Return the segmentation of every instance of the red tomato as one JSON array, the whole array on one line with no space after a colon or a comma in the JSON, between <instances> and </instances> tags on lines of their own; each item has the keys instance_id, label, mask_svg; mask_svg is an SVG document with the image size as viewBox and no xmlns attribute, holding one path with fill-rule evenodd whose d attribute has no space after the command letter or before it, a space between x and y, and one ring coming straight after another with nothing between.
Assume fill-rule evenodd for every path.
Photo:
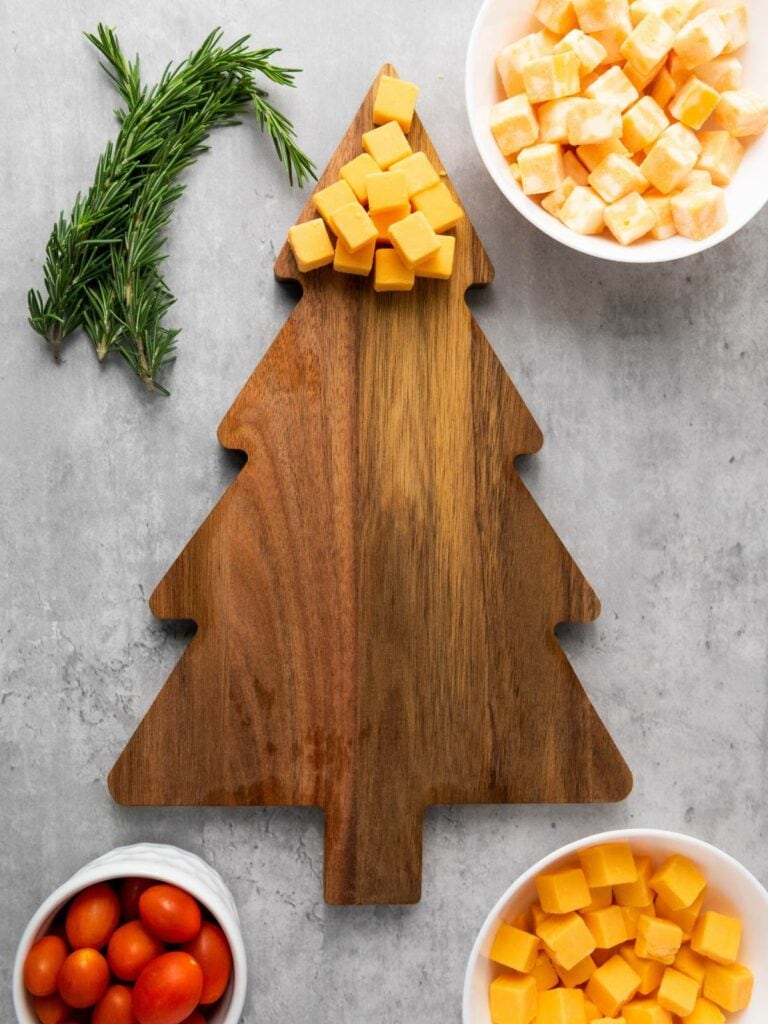
<instances>
[{"instance_id":1,"label":"red tomato","mask_svg":"<svg viewBox=\"0 0 768 1024\"><path fill-rule=\"evenodd\" d=\"M181 1024L206 1024L206 1019L200 1011L195 1011L187 1018Z\"/></svg>"},{"instance_id":2,"label":"red tomato","mask_svg":"<svg viewBox=\"0 0 768 1024\"><path fill-rule=\"evenodd\" d=\"M138 977L133 993L133 1010L139 1024L181 1024L197 1007L203 987L203 972L195 960L186 952L174 951L163 954L151 962Z\"/></svg>"},{"instance_id":3,"label":"red tomato","mask_svg":"<svg viewBox=\"0 0 768 1024\"><path fill-rule=\"evenodd\" d=\"M93 1006L102 998L109 984L109 969L106 959L97 950L90 948L82 948L74 951L65 960L60 970L58 978L59 994L70 1007L83 1008Z\"/></svg>"},{"instance_id":4,"label":"red tomato","mask_svg":"<svg viewBox=\"0 0 768 1024\"><path fill-rule=\"evenodd\" d=\"M71 1014L71 1009L63 1000L60 995L56 994L48 997L36 997L33 1001L34 1010L41 1024L63 1024Z\"/></svg>"},{"instance_id":5,"label":"red tomato","mask_svg":"<svg viewBox=\"0 0 768 1024\"><path fill-rule=\"evenodd\" d=\"M147 929L156 937L166 942L175 943L184 943L193 939L200 930L201 922L200 907L192 896L174 885L160 884L149 888L140 896L139 903L140 917Z\"/></svg>"},{"instance_id":6,"label":"red tomato","mask_svg":"<svg viewBox=\"0 0 768 1024\"><path fill-rule=\"evenodd\" d=\"M199 964L203 972L203 990L199 1001L201 1005L208 1005L218 1000L225 991L231 974L232 960L230 949L226 937L219 926L204 921L196 938L183 946L184 951L189 953Z\"/></svg>"},{"instance_id":7,"label":"red tomato","mask_svg":"<svg viewBox=\"0 0 768 1024\"><path fill-rule=\"evenodd\" d=\"M139 919L139 898L144 891L157 883L150 879L129 877L124 880L120 888L120 899L122 911L122 917L124 921Z\"/></svg>"},{"instance_id":8,"label":"red tomato","mask_svg":"<svg viewBox=\"0 0 768 1024\"><path fill-rule=\"evenodd\" d=\"M120 914L120 905L116 893L107 883L99 883L84 890L74 899L68 910L66 918L66 933L70 946L74 949L85 948L100 949L105 946L119 922Z\"/></svg>"},{"instance_id":9,"label":"red tomato","mask_svg":"<svg viewBox=\"0 0 768 1024\"><path fill-rule=\"evenodd\" d=\"M49 996L55 994L57 990L57 977L60 969L69 952L67 945L62 938L52 935L47 935L35 943L28 952L24 966L24 983L28 991L34 996Z\"/></svg>"},{"instance_id":10,"label":"red tomato","mask_svg":"<svg viewBox=\"0 0 768 1024\"><path fill-rule=\"evenodd\" d=\"M133 1013L132 1002L132 993L129 987L121 985L114 985L109 987L104 995L94 1008L91 1019L91 1024L136 1024L136 1019Z\"/></svg>"},{"instance_id":11,"label":"red tomato","mask_svg":"<svg viewBox=\"0 0 768 1024\"><path fill-rule=\"evenodd\" d=\"M108 964L114 974L122 980L134 982L145 966L153 959L165 951L165 945L150 934L140 920L132 920L121 926L115 931L109 941L107 952Z\"/></svg>"}]
</instances>

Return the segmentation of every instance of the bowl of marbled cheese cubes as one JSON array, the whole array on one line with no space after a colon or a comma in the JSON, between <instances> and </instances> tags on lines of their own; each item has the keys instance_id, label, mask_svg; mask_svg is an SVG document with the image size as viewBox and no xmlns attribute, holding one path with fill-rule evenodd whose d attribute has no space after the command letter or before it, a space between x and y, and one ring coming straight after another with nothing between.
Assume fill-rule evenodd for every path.
<instances>
[{"instance_id":1,"label":"bowl of marbled cheese cubes","mask_svg":"<svg viewBox=\"0 0 768 1024\"><path fill-rule=\"evenodd\" d=\"M563 847L536 863L508 888L488 915L474 943L466 971L463 999L463 1024L731 1024L764 1024L768 1019L768 893L747 869L723 851L691 836L659 830L631 829L597 834Z\"/></svg>"},{"instance_id":2,"label":"bowl of marbled cheese cubes","mask_svg":"<svg viewBox=\"0 0 768 1024\"><path fill-rule=\"evenodd\" d=\"M535 226L572 249L609 260L636 263L668 261L698 253L728 238L756 215L768 200L768 5L767 0L484 0L474 25L466 61L466 99L473 138L488 172L510 203Z\"/></svg>"}]
</instances>

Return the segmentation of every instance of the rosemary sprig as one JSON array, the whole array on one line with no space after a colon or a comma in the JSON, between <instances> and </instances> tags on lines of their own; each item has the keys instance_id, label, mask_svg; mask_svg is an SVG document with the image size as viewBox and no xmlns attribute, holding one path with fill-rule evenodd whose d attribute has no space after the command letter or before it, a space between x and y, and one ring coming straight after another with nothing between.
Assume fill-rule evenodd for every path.
<instances>
[{"instance_id":1,"label":"rosemary sprig","mask_svg":"<svg viewBox=\"0 0 768 1024\"><path fill-rule=\"evenodd\" d=\"M185 187L177 177L207 149L206 141L212 128L238 124L242 115L251 107L263 132L268 132L291 183L301 185L316 173L313 163L297 145L293 124L273 106L255 76L259 75L278 85L294 86L297 70L272 64L276 48L249 50L247 36L223 48L221 30L214 30L196 51L175 67L168 65L156 85L148 87L141 80L139 58L126 60L114 30L99 24L96 33L86 35L103 57L101 65L114 84L123 104L116 112L120 131L99 158L93 184L85 197L78 195L69 218L61 214L47 244L44 272L45 296L33 289L28 296L30 324L49 344L58 361L62 342L82 325L100 361L111 352L118 352L148 388L167 394L157 375L173 355L180 329L165 327L163 320L174 300L159 271L166 254L164 230Z\"/></svg>"}]
</instances>

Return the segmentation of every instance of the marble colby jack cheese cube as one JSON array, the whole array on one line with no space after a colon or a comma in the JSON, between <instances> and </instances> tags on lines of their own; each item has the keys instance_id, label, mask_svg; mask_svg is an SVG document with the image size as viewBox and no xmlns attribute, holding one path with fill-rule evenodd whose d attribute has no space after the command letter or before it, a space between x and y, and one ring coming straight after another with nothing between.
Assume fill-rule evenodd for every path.
<instances>
[{"instance_id":1,"label":"marble colby jack cheese cube","mask_svg":"<svg viewBox=\"0 0 768 1024\"><path fill-rule=\"evenodd\" d=\"M605 213L605 224L619 243L626 246L643 237L651 231L656 221L656 216L653 210L637 192L631 192L621 199L607 207Z\"/></svg>"},{"instance_id":2,"label":"marble colby jack cheese cube","mask_svg":"<svg viewBox=\"0 0 768 1024\"><path fill-rule=\"evenodd\" d=\"M623 130L622 116L617 106L594 100L575 100L566 115L567 139L568 143L574 146L589 145L621 137Z\"/></svg>"},{"instance_id":3,"label":"marble colby jack cheese cube","mask_svg":"<svg viewBox=\"0 0 768 1024\"><path fill-rule=\"evenodd\" d=\"M518 161L522 177L522 189L528 195L535 195L550 192L560 187L565 177L562 160L562 150L558 144L545 143L523 149L519 154Z\"/></svg>"},{"instance_id":4,"label":"marble colby jack cheese cube","mask_svg":"<svg viewBox=\"0 0 768 1024\"><path fill-rule=\"evenodd\" d=\"M729 41L725 48L724 53L730 53L743 46L748 42L749 26L749 19L747 5L743 1L716 7L717 12L724 24L729 37Z\"/></svg>"},{"instance_id":5,"label":"marble colby jack cheese cube","mask_svg":"<svg viewBox=\"0 0 768 1024\"><path fill-rule=\"evenodd\" d=\"M720 127L730 132L734 137L738 138L760 134L768 127L768 101L752 90L744 89L723 92L716 113L716 119Z\"/></svg>"},{"instance_id":6,"label":"marble colby jack cheese cube","mask_svg":"<svg viewBox=\"0 0 768 1024\"><path fill-rule=\"evenodd\" d=\"M576 54L580 62L580 75L586 75L594 70L604 62L607 55L605 47L596 39L588 35L579 29L575 28L554 46L553 53L572 52Z\"/></svg>"},{"instance_id":7,"label":"marble colby jack cheese cube","mask_svg":"<svg viewBox=\"0 0 768 1024\"><path fill-rule=\"evenodd\" d=\"M502 101L491 108L489 126L503 156L509 156L536 142L539 136L539 125L529 98L524 93Z\"/></svg>"},{"instance_id":8,"label":"marble colby jack cheese cube","mask_svg":"<svg viewBox=\"0 0 768 1024\"><path fill-rule=\"evenodd\" d=\"M639 92L620 67L612 67L586 88L585 95L589 98L598 100L604 103L613 105L623 111L639 99Z\"/></svg>"},{"instance_id":9,"label":"marble colby jack cheese cube","mask_svg":"<svg viewBox=\"0 0 768 1024\"><path fill-rule=\"evenodd\" d=\"M577 147L577 157L585 166L589 171L593 171L608 155L613 154L625 156L630 156L629 151L620 139L612 139L605 142L591 145Z\"/></svg>"},{"instance_id":10,"label":"marble colby jack cheese cube","mask_svg":"<svg viewBox=\"0 0 768 1024\"><path fill-rule=\"evenodd\" d=\"M561 36L566 34L577 26L577 18L571 0L538 0L534 13L538 21L548 29Z\"/></svg>"},{"instance_id":11,"label":"marble colby jack cheese cube","mask_svg":"<svg viewBox=\"0 0 768 1024\"><path fill-rule=\"evenodd\" d=\"M638 166L629 158L615 154L610 154L589 174L589 183L605 202L614 203L631 192L642 192L648 187L648 183Z\"/></svg>"},{"instance_id":12,"label":"marble colby jack cheese cube","mask_svg":"<svg viewBox=\"0 0 768 1024\"><path fill-rule=\"evenodd\" d=\"M648 74L664 60L675 42L676 34L664 19L651 12L639 23L621 46L620 51L634 69L642 75Z\"/></svg>"},{"instance_id":13,"label":"marble colby jack cheese cube","mask_svg":"<svg viewBox=\"0 0 768 1024\"><path fill-rule=\"evenodd\" d=\"M532 33L504 47L497 56L496 67L505 92L508 97L516 95L524 91L523 70L526 65L535 59L552 53L558 37L546 29L536 33Z\"/></svg>"},{"instance_id":14,"label":"marble colby jack cheese cube","mask_svg":"<svg viewBox=\"0 0 768 1024\"><path fill-rule=\"evenodd\" d=\"M722 54L728 45L730 37L723 21L715 10L711 9L705 11L687 23L680 31L675 39L673 49L685 67L693 68Z\"/></svg>"},{"instance_id":15,"label":"marble colby jack cheese cube","mask_svg":"<svg viewBox=\"0 0 768 1024\"><path fill-rule=\"evenodd\" d=\"M531 103L537 103L573 95L580 91L580 60L574 52L567 51L539 58L527 64L523 71L523 79L526 92Z\"/></svg>"},{"instance_id":16,"label":"marble colby jack cheese cube","mask_svg":"<svg viewBox=\"0 0 768 1024\"><path fill-rule=\"evenodd\" d=\"M679 121L689 127L695 129L701 128L719 104L721 98L719 93L694 75L692 75L679 90L669 105L669 113Z\"/></svg>"},{"instance_id":17,"label":"marble colby jack cheese cube","mask_svg":"<svg viewBox=\"0 0 768 1024\"><path fill-rule=\"evenodd\" d=\"M741 63L735 56L723 55L696 67L695 74L700 79L720 93L731 90L738 90L742 84L743 71Z\"/></svg>"},{"instance_id":18,"label":"marble colby jack cheese cube","mask_svg":"<svg viewBox=\"0 0 768 1024\"><path fill-rule=\"evenodd\" d=\"M629 5L628 0L572 0L580 28L587 33L592 33L613 28L629 18Z\"/></svg>"},{"instance_id":19,"label":"marble colby jack cheese cube","mask_svg":"<svg viewBox=\"0 0 768 1024\"><path fill-rule=\"evenodd\" d=\"M568 143L567 117L570 111L577 105L584 102L576 96L544 102L536 109L539 123L539 142Z\"/></svg>"},{"instance_id":20,"label":"marble colby jack cheese cube","mask_svg":"<svg viewBox=\"0 0 768 1024\"><path fill-rule=\"evenodd\" d=\"M675 190L695 165L702 147L693 132L681 125L676 124L667 129L654 144L645 160L640 165L640 170L649 182L662 194L667 194Z\"/></svg>"},{"instance_id":21,"label":"marble colby jack cheese cube","mask_svg":"<svg viewBox=\"0 0 768 1024\"><path fill-rule=\"evenodd\" d=\"M713 131L709 132L700 132L698 136L702 149L696 167L709 172L713 183L718 186L725 186L730 184L741 162L745 151L743 145L727 131Z\"/></svg>"},{"instance_id":22,"label":"marble colby jack cheese cube","mask_svg":"<svg viewBox=\"0 0 768 1024\"><path fill-rule=\"evenodd\" d=\"M392 121L397 122L401 128L406 134L410 130L415 109L415 105L419 90L416 84L382 74L374 101L372 120L374 124L382 126Z\"/></svg>"},{"instance_id":23,"label":"marble colby jack cheese cube","mask_svg":"<svg viewBox=\"0 0 768 1024\"><path fill-rule=\"evenodd\" d=\"M622 133L621 138L628 151L633 154L652 145L670 124L669 119L655 100L650 96L643 96L640 100L627 110L622 119ZM647 904L649 900L643 902Z\"/></svg>"},{"instance_id":24,"label":"marble colby jack cheese cube","mask_svg":"<svg viewBox=\"0 0 768 1024\"><path fill-rule=\"evenodd\" d=\"M558 216L564 225L577 233L585 235L593 235L600 234L604 228L604 217L605 203L590 187L576 186L573 190L560 209Z\"/></svg>"}]
</instances>

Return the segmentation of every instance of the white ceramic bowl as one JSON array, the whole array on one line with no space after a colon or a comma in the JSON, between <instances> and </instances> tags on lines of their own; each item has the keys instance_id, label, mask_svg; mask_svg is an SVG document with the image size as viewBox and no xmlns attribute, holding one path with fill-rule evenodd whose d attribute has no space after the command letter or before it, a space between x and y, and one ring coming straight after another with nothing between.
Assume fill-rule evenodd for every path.
<instances>
[{"instance_id":1,"label":"white ceramic bowl","mask_svg":"<svg viewBox=\"0 0 768 1024\"><path fill-rule=\"evenodd\" d=\"M14 1004L19 1024L39 1024L31 999L23 985L23 965L30 946L46 932L57 912L78 892L95 883L126 877L152 878L178 886L193 895L211 913L226 935L233 957L232 979L215 1013L210 1016L208 1024L238 1024L245 1001L247 978L246 958L238 913L232 896L218 872L194 854L170 845L144 843L115 849L84 866L49 896L32 917L20 941L14 966L13 981Z\"/></svg>"},{"instance_id":2,"label":"white ceramic bowl","mask_svg":"<svg viewBox=\"0 0 768 1024\"><path fill-rule=\"evenodd\" d=\"M768 200L768 132L748 143L746 156L732 184L726 190L729 221L723 229L700 243L678 236L662 241L642 240L625 248L608 236L582 236L567 228L524 194L511 175L507 162L498 149L489 127L489 108L504 97L495 68L495 56L503 46L540 27L531 16L536 0L484 0L472 31L466 61L466 100L471 128L480 156L493 179L509 201L523 216L549 236L578 251L609 260L633 263L648 263L674 260L703 251L732 235L756 215ZM750 42L739 55L744 64L744 85L768 96L768 1L748 0L751 21Z\"/></svg>"},{"instance_id":3,"label":"white ceramic bowl","mask_svg":"<svg viewBox=\"0 0 768 1024\"><path fill-rule=\"evenodd\" d=\"M534 865L512 884L487 916L473 947L466 971L463 998L463 1024L491 1024L488 1001L489 982L503 969L489 960L487 955L500 922L510 923L515 916L536 901L534 878L541 871L572 859L578 849L605 842L628 841L636 853L646 854L660 860L674 853L681 853L699 864L708 881L707 908L740 916L744 925L742 945L739 960L751 968L756 978L751 1006L739 1014L728 1014L728 1021L737 1024L765 1024L768 1016L768 893L752 874L729 855L702 841L686 835L650 829L627 829L590 836L560 848Z\"/></svg>"}]
</instances>

